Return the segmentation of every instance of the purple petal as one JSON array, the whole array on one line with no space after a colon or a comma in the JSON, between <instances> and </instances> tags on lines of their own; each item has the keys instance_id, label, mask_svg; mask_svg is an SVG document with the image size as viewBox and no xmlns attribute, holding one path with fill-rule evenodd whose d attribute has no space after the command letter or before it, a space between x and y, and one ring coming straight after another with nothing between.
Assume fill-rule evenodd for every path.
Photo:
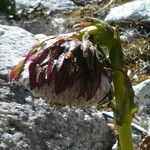
<instances>
[{"instance_id":1,"label":"purple petal","mask_svg":"<svg viewBox=\"0 0 150 150\"><path fill-rule=\"evenodd\" d=\"M30 90L34 89L37 85L37 80L36 79L37 75L36 64L34 62L30 62L32 63L29 65L29 80Z\"/></svg>"}]
</instances>

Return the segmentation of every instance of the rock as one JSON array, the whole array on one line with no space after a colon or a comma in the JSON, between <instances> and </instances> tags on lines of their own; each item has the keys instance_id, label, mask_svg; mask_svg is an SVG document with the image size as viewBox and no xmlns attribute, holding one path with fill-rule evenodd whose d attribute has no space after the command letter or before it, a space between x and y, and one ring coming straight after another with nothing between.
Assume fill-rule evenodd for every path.
<instances>
[{"instance_id":1,"label":"rock","mask_svg":"<svg viewBox=\"0 0 150 150\"><path fill-rule=\"evenodd\" d=\"M113 22L128 21L146 21L144 20L150 21L150 1L148 0L134 0L136 1L129 2L124 4L117 7L112 8L107 16L106 15L105 21Z\"/></svg>"},{"instance_id":2,"label":"rock","mask_svg":"<svg viewBox=\"0 0 150 150\"><path fill-rule=\"evenodd\" d=\"M74 9L78 8L77 7L74 2L73 2L70 0L64 0L66 1L58 0L48 0L50 1L44 0L29 0L31 1L25 0L16 0L16 5L18 12L19 13L23 13L21 12L26 11L30 13L31 12L35 9L42 10L45 14L49 14L53 12L60 11L68 11Z\"/></svg>"},{"instance_id":3,"label":"rock","mask_svg":"<svg viewBox=\"0 0 150 150\"><path fill-rule=\"evenodd\" d=\"M4 102L9 102L7 103L14 101L12 102L16 102L20 104L24 104L27 101L26 98L27 97L30 95L31 95L31 93L25 89L25 88L20 85L13 85L4 81L5 80L0 79L0 100L2 100ZM3 78L2 76L1 78Z\"/></svg>"},{"instance_id":4,"label":"rock","mask_svg":"<svg viewBox=\"0 0 150 150\"><path fill-rule=\"evenodd\" d=\"M70 19L60 16L62 17L56 17L58 16L52 17L49 16L45 17L41 16L41 17L34 20L26 21L20 23L20 22L18 22L19 24L18 25L22 28L32 33L33 34L41 34L52 35L56 34L65 33L69 31L67 27L65 26L67 25L74 24L75 19L73 22L72 18Z\"/></svg>"},{"instance_id":5,"label":"rock","mask_svg":"<svg viewBox=\"0 0 150 150\"><path fill-rule=\"evenodd\" d=\"M80 6L84 6L88 4L97 3L97 4L103 1L104 0L72 0L76 5Z\"/></svg>"},{"instance_id":6,"label":"rock","mask_svg":"<svg viewBox=\"0 0 150 150\"><path fill-rule=\"evenodd\" d=\"M135 92L135 99L138 109L138 113L145 115L143 116L148 115L149 117L150 113L150 79L148 79L144 81L139 84L137 84L137 85L133 87Z\"/></svg>"},{"instance_id":7,"label":"rock","mask_svg":"<svg viewBox=\"0 0 150 150\"><path fill-rule=\"evenodd\" d=\"M0 25L0 76L9 74L8 73L10 68L17 63L18 63L18 61L22 59L22 58L29 49L33 46L34 40L34 38L32 34L26 31L25 30L18 27L12 26Z\"/></svg>"},{"instance_id":8,"label":"rock","mask_svg":"<svg viewBox=\"0 0 150 150\"><path fill-rule=\"evenodd\" d=\"M140 70L139 74L142 75L140 74L145 74L150 75L150 64L145 65L142 69L143 70Z\"/></svg>"},{"instance_id":9,"label":"rock","mask_svg":"<svg viewBox=\"0 0 150 150\"><path fill-rule=\"evenodd\" d=\"M59 110L55 112L49 105L45 104L42 99L36 98L31 95L24 94L22 104L20 104L21 100L17 101L20 97L18 95L20 94L14 94L9 101L3 101L3 98L0 98L0 149L2 150L13 149L20 150L18 149L29 150L51 150L55 149L59 150L64 149L76 150L80 149L84 150L91 149L98 149L105 150L110 149L115 142L115 137L113 131L107 126L104 118L101 112L93 107L89 108L72 108L66 107ZM9 93L15 92L11 90L7 90L6 98ZM5 88L4 81L3 82L3 88ZM21 91L19 90L16 92L18 93ZM13 100L16 99L16 101Z\"/></svg>"},{"instance_id":10,"label":"rock","mask_svg":"<svg viewBox=\"0 0 150 150\"><path fill-rule=\"evenodd\" d=\"M134 144L135 149L137 149L140 142L141 142L142 138L143 137L139 134L132 134L132 136Z\"/></svg>"},{"instance_id":11,"label":"rock","mask_svg":"<svg viewBox=\"0 0 150 150\"><path fill-rule=\"evenodd\" d=\"M17 9L19 20L18 20L14 22L12 21L7 23L6 21L0 21L4 24L14 25L16 24L20 27L34 34L38 34L42 33L47 35L54 34L58 34L66 32L70 32L73 25L79 21L79 19L88 16L92 16L93 13L99 8L98 4L103 2L103 0L67 0L63 1L59 0L48 0L50 1L44 0L37 0L33 1L33 0L29 1L25 0L16 0Z\"/></svg>"},{"instance_id":12,"label":"rock","mask_svg":"<svg viewBox=\"0 0 150 150\"><path fill-rule=\"evenodd\" d=\"M104 0L64 0L66 1L58 0L48 0L50 1L44 0L29 0L31 1L25 0L16 0L16 5L18 12L19 13L23 13L21 12L26 11L30 13L31 12L36 9L41 10L43 10L41 11L45 13L44 14L56 13L57 11L57 13L61 11L61 12L64 11L62 12L67 12L71 10L71 11L75 9L78 9L80 5L81 6L84 6L88 4L94 4L92 3L98 4Z\"/></svg>"},{"instance_id":13,"label":"rock","mask_svg":"<svg viewBox=\"0 0 150 150\"><path fill-rule=\"evenodd\" d=\"M139 116L140 119L138 119L138 123L147 130L147 134L150 130L150 79L148 79L140 83L135 86L133 86L135 93L135 100L137 108L137 112L136 116Z\"/></svg>"}]
</instances>

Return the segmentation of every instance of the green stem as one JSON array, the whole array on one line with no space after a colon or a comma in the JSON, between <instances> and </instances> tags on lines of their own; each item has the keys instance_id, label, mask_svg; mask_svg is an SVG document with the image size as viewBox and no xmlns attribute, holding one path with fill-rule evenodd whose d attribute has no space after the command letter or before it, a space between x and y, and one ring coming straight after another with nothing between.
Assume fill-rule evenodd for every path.
<instances>
[{"instance_id":1,"label":"green stem","mask_svg":"<svg viewBox=\"0 0 150 150\"><path fill-rule=\"evenodd\" d=\"M131 128L130 121L125 123L121 126L118 126L117 128L119 136L119 140L120 148L122 150L133 150L133 146L131 132Z\"/></svg>"},{"instance_id":2,"label":"green stem","mask_svg":"<svg viewBox=\"0 0 150 150\"><path fill-rule=\"evenodd\" d=\"M130 101L129 103L130 98L128 97L128 93L126 93L126 88L125 78L123 74L119 71L116 71L113 76L113 80L115 92L116 107L116 111L114 113L115 116L117 129L119 137L119 145L118 150L133 150L132 138L132 134L131 125L132 116L130 108Z\"/></svg>"},{"instance_id":3,"label":"green stem","mask_svg":"<svg viewBox=\"0 0 150 150\"><path fill-rule=\"evenodd\" d=\"M133 98L134 96L132 87L129 79L126 73L125 71L124 73L124 67L125 69L124 63L122 49L119 35L116 30L115 36L113 44L114 44L110 52L110 58L111 64L114 69L113 80L114 89L115 93L115 97L116 109L114 112L115 119L119 138L118 150L133 150L132 133L131 125L132 117L132 106Z\"/></svg>"}]
</instances>

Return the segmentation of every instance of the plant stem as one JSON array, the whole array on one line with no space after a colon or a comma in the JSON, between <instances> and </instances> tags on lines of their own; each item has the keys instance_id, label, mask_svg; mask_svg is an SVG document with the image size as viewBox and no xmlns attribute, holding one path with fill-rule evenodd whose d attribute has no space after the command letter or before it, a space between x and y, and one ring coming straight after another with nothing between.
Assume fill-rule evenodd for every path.
<instances>
[{"instance_id":1,"label":"plant stem","mask_svg":"<svg viewBox=\"0 0 150 150\"><path fill-rule=\"evenodd\" d=\"M129 122L125 122L122 126L118 126L117 128L119 136L120 148L122 150L133 150L133 145L132 140L131 129L130 120Z\"/></svg>"},{"instance_id":2,"label":"plant stem","mask_svg":"<svg viewBox=\"0 0 150 150\"><path fill-rule=\"evenodd\" d=\"M131 126L132 115L130 110L129 101L130 99L127 94L126 91L125 85L126 85L125 81L124 76L120 71L117 71L114 73L113 80L115 92L116 108L116 112L114 112L114 117L115 115L117 129L119 137L119 145L118 150L133 150ZM126 96L126 97L123 96L127 95ZM124 118L121 118L122 117Z\"/></svg>"},{"instance_id":3,"label":"plant stem","mask_svg":"<svg viewBox=\"0 0 150 150\"><path fill-rule=\"evenodd\" d=\"M113 80L114 89L115 93L115 109L114 114L119 138L118 150L133 150L132 133L131 125L132 117L132 104L134 95L133 91L132 86L126 72L124 70L125 67L124 64L122 49L120 40L119 35L117 31L115 31L116 33L112 49L110 52L110 58L111 64L114 69Z\"/></svg>"}]
</instances>

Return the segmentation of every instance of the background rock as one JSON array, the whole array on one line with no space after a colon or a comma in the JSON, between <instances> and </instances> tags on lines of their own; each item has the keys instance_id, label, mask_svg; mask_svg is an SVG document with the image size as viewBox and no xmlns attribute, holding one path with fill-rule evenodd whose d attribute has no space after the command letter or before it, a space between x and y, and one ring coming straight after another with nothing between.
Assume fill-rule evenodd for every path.
<instances>
[{"instance_id":1,"label":"background rock","mask_svg":"<svg viewBox=\"0 0 150 150\"><path fill-rule=\"evenodd\" d=\"M30 0L32 1L26 0L16 0L16 10L18 17L17 19L13 20L7 20L0 16L0 21L2 24L9 25L13 25L18 26L34 34L37 34L42 33L47 35L54 34L58 34L66 32L71 31L72 24L73 25L80 20L78 19L88 16L92 16L93 13L100 8L100 4L104 2L105 3L107 2L103 0L90 0L92 1L86 0L62 0L64 1L58 0L48 0L50 1L44 0Z\"/></svg>"},{"instance_id":2,"label":"background rock","mask_svg":"<svg viewBox=\"0 0 150 150\"><path fill-rule=\"evenodd\" d=\"M13 26L9 27L11 26L0 25L0 75L7 75L8 73L8 71L11 67L19 62L25 54L32 46L34 42L34 39L32 34L26 31L25 30L18 27Z\"/></svg>"},{"instance_id":3,"label":"background rock","mask_svg":"<svg viewBox=\"0 0 150 150\"><path fill-rule=\"evenodd\" d=\"M150 21L150 1L148 0L136 0L131 2L130 2L123 5L121 5L117 7L112 8L110 11L110 13L106 16L105 21L125 21L123 20L138 21L145 20Z\"/></svg>"},{"instance_id":4,"label":"background rock","mask_svg":"<svg viewBox=\"0 0 150 150\"><path fill-rule=\"evenodd\" d=\"M97 4L102 2L103 1L105 0L72 0L76 5L80 6L84 6L88 4L97 3Z\"/></svg>"},{"instance_id":5,"label":"background rock","mask_svg":"<svg viewBox=\"0 0 150 150\"><path fill-rule=\"evenodd\" d=\"M135 99L135 100L137 104L138 110L139 113L144 115L145 113L148 117L150 114L150 79L148 79L144 81L139 84L138 83L135 87L134 85L135 96L136 94Z\"/></svg>"},{"instance_id":6,"label":"background rock","mask_svg":"<svg viewBox=\"0 0 150 150\"><path fill-rule=\"evenodd\" d=\"M45 0L16 0L16 6L19 13L22 13L22 11L26 11L30 12L34 10L35 9L41 9L45 14L49 14L53 12L60 11L66 11L71 10L77 8L77 7L74 2L73 2L70 0L64 0L66 1L58 0L47 0L49 1Z\"/></svg>"},{"instance_id":7,"label":"background rock","mask_svg":"<svg viewBox=\"0 0 150 150\"><path fill-rule=\"evenodd\" d=\"M77 9L81 6L84 6L90 4L98 4L103 2L107 2L103 0L48 0L50 1L44 0L16 0L16 8L17 6L18 13L23 13L21 12L26 11L30 12L34 10L35 9L41 10L45 13L44 14L58 13L58 11L61 12L59 11L67 12L71 10L71 11L75 9Z\"/></svg>"},{"instance_id":8,"label":"background rock","mask_svg":"<svg viewBox=\"0 0 150 150\"><path fill-rule=\"evenodd\" d=\"M104 20L114 25L116 25L116 24L122 27L123 28L127 28L129 29L134 28L133 31L135 28L137 29L141 32L139 33L145 34L145 33L149 34L150 30L150 1L148 0L136 0L129 2L119 6L111 8L110 12L108 14Z\"/></svg>"}]
</instances>

